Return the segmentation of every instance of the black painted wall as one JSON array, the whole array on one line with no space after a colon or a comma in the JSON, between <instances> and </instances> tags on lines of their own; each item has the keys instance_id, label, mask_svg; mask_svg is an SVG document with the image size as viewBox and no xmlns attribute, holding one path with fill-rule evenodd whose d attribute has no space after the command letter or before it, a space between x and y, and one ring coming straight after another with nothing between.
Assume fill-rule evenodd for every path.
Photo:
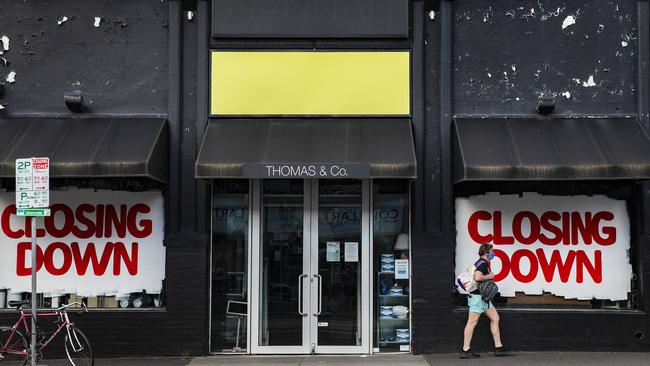
<instances>
[{"instance_id":1,"label":"black painted wall","mask_svg":"<svg viewBox=\"0 0 650 366\"><path fill-rule=\"evenodd\" d=\"M131 355L200 355L207 350L207 286L206 183L194 179L193 169L197 146L201 137L196 131L197 111L204 110L207 114L207 99L199 101L203 84L196 81L199 73L204 79L207 68L200 70L198 46L203 38L203 49L207 49L209 1L199 2L196 19L188 20L180 1L168 0L91 1L75 0L8 0L0 2L0 34L10 37L10 49L2 55L10 65L0 64L1 81L13 69L16 73L16 83L6 83L5 95L0 100L5 109L0 112L0 119L29 114L45 118L50 116L71 115L63 101L63 93L74 90L82 91L88 109L83 116L166 116L170 127L170 175L168 184L162 187L166 198L166 307L162 309L144 309L140 311L92 310L87 314L73 316L73 320L87 332L97 357L115 357ZM16 312L3 309L0 313L0 324L15 323ZM63 348L55 345L46 352L46 358L63 356ZM124 182L97 182L89 184L118 189ZM66 184L88 185L88 182L69 180ZM94 27L95 16L101 18L100 27ZM69 19L58 26L64 15Z\"/></svg>"},{"instance_id":2,"label":"black painted wall","mask_svg":"<svg viewBox=\"0 0 650 366\"><path fill-rule=\"evenodd\" d=\"M10 50L3 55L11 65L0 65L2 80L11 69L17 71L16 82L8 85L0 103L7 108L0 112L0 118L33 113L44 117L69 113L62 102L64 91L82 90L90 108L88 115L167 115L170 127L170 178L166 188L167 308L134 312L96 310L77 319L89 334L98 357L137 355L195 355L207 353L208 184L194 179L194 163L208 117L208 53L210 48L231 49L412 49L412 102L419 177L412 184L413 236L413 353L458 351L467 311L455 308L451 290L454 273L454 187L451 182L450 124L455 116L533 116L538 96L557 96L556 114L576 116L635 115L648 127L648 57L650 20L647 1L501 0L411 1L409 39L215 39L210 37L210 1L146 0L117 1L101 0L9 0L0 2L0 33L11 37ZM610 312L585 312L502 310L503 340L516 350L650 350L650 301L643 301L640 311ZM638 247L637 266L643 273L640 286L643 294L650 293L650 184L630 184L626 189L632 193L634 229ZM475 349L487 350L491 343L487 322L482 322L475 336ZM13 312L0 312L0 323L8 323L16 317ZM562 30L563 21L571 14L576 22ZM103 18L99 28L92 27L95 15ZM58 27L57 23L63 15L70 19ZM639 329L645 336L639 341L634 335ZM195 11L189 20L187 10Z\"/></svg>"},{"instance_id":3,"label":"black painted wall","mask_svg":"<svg viewBox=\"0 0 650 366\"><path fill-rule=\"evenodd\" d=\"M555 115L578 117L635 115L648 128L648 24L650 20L647 1L534 1L444 0L433 4L439 7L432 22L428 13L424 14L424 48L425 120L422 126L415 124L419 175L413 186L413 352L418 353L458 351L462 344L462 333L468 310L453 305L452 292L455 239L453 197L470 192L499 191L533 191L548 192L549 186L555 187L554 194L572 194L597 191L617 195L619 190L626 192L632 221L633 259L640 281L641 299L639 309L634 311L500 310L502 337L508 346L517 350L545 350L588 351L597 350L650 351L650 306L647 298L650 288L649 184L632 183L615 184L606 182L556 183L532 183L452 185L450 179L449 127L453 119L468 117L536 118L535 109L539 96L552 96L557 98ZM493 348L488 321L482 320L474 336L473 348L483 352Z\"/></svg>"},{"instance_id":4,"label":"black painted wall","mask_svg":"<svg viewBox=\"0 0 650 366\"><path fill-rule=\"evenodd\" d=\"M637 74L637 1L612 1L608 0L580 1L553 0L549 1L516 1L454 0L454 114L531 114L535 109L539 96L550 96L558 98L555 114L636 114Z\"/></svg>"},{"instance_id":5,"label":"black painted wall","mask_svg":"<svg viewBox=\"0 0 650 366\"><path fill-rule=\"evenodd\" d=\"M71 1L8 0L0 2L0 36L5 35L10 38L10 49L0 56L10 63L6 66L0 61L0 75L2 82L10 71L16 71L15 83L6 83L6 96L0 103L6 107L4 114L35 113L65 114L69 113L63 102L63 93L77 90L82 92L90 113L105 114L165 114L167 110L168 62L167 50L168 1L150 0L124 1ZM100 27L94 27L95 17L101 17ZM65 15L68 20L58 25Z\"/></svg>"}]
</instances>

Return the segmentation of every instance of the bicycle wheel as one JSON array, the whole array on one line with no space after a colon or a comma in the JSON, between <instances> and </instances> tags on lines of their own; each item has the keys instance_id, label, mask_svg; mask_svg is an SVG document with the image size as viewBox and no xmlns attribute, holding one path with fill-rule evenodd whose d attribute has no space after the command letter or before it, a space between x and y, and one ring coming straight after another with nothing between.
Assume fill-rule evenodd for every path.
<instances>
[{"instance_id":1,"label":"bicycle wheel","mask_svg":"<svg viewBox=\"0 0 650 366\"><path fill-rule=\"evenodd\" d=\"M16 361L18 360L23 361L27 361L27 355L18 355L14 353L26 351L29 347L29 342L21 332L17 330L16 331L10 343L2 353L2 351L13 331L11 327L2 326L0 329L0 360L10 360Z\"/></svg>"},{"instance_id":2,"label":"bicycle wheel","mask_svg":"<svg viewBox=\"0 0 650 366\"><path fill-rule=\"evenodd\" d=\"M75 326L71 326L66 334L65 341L65 348L67 356L72 366L94 366L94 357L91 346L87 337L82 330Z\"/></svg>"}]
</instances>

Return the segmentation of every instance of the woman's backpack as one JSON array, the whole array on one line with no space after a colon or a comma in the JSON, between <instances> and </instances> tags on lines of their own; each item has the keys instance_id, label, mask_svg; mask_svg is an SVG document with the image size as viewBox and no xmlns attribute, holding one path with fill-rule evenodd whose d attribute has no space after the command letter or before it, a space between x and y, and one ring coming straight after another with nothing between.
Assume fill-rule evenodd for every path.
<instances>
[{"instance_id":1,"label":"woman's backpack","mask_svg":"<svg viewBox=\"0 0 650 366\"><path fill-rule=\"evenodd\" d=\"M478 287L483 301L487 303L491 302L498 293L499 289L495 282L492 280L488 280L486 281L482 281L478 283Z\"/></svg>"}]
</instances>

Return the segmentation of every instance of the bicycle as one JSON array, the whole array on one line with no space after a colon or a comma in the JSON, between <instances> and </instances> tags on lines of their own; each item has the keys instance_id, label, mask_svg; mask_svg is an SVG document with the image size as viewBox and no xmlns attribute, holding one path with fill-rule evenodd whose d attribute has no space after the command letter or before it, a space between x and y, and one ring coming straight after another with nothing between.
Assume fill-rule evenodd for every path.
<instances>
[{"instance_id":1,"label":"bicycle","mask_svg":"<svg viewBox=\"0 0 650 366\"><path fill-rule=\"evenodd\" d=\"M71 321L68 316L68 308L76 305L80 306L80 312L87 312L87 308L83 303L76 302L51 310L38 309L37 318L54 318L56 329L48 338L46 333L37 328L38 342L36 356L37 363L42 357L43 351L60 333L65 332L64 347L70 364L74 366L94 366L94 356L88 339L84 332ZM17 322L11 327L4 326L0 327L0 362L5 359L23 360L23 365L28 365L31 361L32 357L30 345L31 335L30 331L31 313L30 309L25 307L31 303L28 299L20 301L9 301L8 306L17 308L21 315ZM20 328L24 328L24 335Z\"/></svg>"}]
</instances>

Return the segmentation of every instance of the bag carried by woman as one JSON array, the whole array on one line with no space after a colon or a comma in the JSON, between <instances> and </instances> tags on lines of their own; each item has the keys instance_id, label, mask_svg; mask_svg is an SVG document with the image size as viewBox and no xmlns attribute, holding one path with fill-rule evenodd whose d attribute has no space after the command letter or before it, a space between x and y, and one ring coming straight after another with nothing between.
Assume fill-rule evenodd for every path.
<instances>
[{"instance_id":1,"label":"bag carried by woman","mask_svg":"<svg viewBox=\"0 0 650 366\"><path fill-rule=\"evenodd\" d=\"M498 293L499 289L495 282L491 280L484 281L478 282L478 286L483 302L490 303Z\"/></svg>"}]
</instances>

